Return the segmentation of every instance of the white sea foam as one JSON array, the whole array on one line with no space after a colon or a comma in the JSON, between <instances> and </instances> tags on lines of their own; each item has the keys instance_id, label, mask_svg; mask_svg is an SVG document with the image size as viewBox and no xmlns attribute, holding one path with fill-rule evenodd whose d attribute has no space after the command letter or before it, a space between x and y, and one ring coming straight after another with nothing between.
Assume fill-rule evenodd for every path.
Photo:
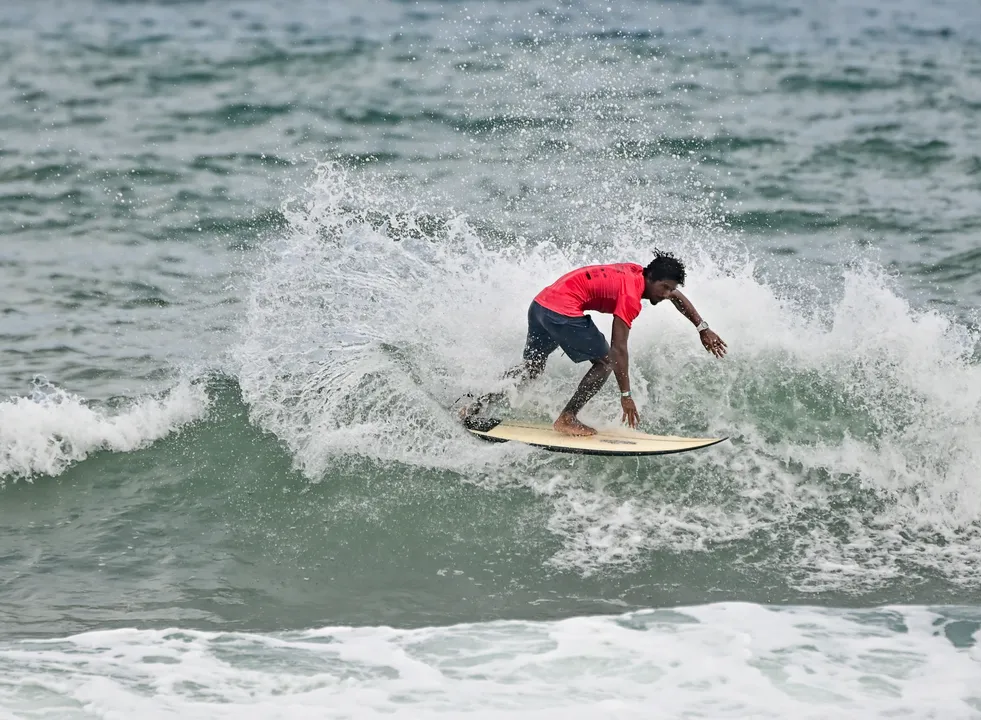
<instances>
[{"instance_id":1,"label":"white sea foam","mask_svg":"<svg viewBox=\"0 0 981 720\"><path fill-rule=\"evenodd\" d=\"M981 551L981 448L973 440L981 430L981 370L972 355L975 334L939 312L915 308L874 265L851 264L831 284L814 289L807 280L768 280L718 228L702 227L666 242L690 264L686 292L730 346L729 356L721 362L705 353L689 323L668 305L643 310L631 334L631 378L646 431L729 436L731 441L707 451L643 461L597 460L550 455L515 446L487 446L468 437L447 409L462 392L505 387L500 374L521 357L528 302L541 287L580 262L648 260L651 247L666 241L640 210L621 219L623 232L605 248L496 240L473 230L464 217L451 217L423 233L422 217L398 206L362 177L324 165L305 202L289 212L290 231L273 243L254 280L237 375L254 421L288 445L299 468L316 481L327 476L333 457L353 453L380 461L454 470L471 480L524 484L554 504L550 527L565 543L552 561L581 571L639 560L654 550L698 551L753 537L767 537L795 587L812 590L877 585L905 572L938 572L953 583L981 583L976 557ZM557 352L544 378L515 400L517 411L544 419L557 414L584 370ZM613 392L603 392L586 408L585 420L615 424L620 412ZM399 209L370 216L357 208L375 203ZM596 316L600 329L609 334L609 316Z\"/></svg>"},{"instance_id":2,"label":"white sea foam","mask_svg":"<svg viewBox=\"0 0 981 720\"><path fill-rule=\"evenodd\" d=\"M144 396L121 408L112 410L91 405L81 398L45 382L37 382L30 396L13 398L0 403L0 481L12 478L29 478L39 475L58 475L70 465L97 451L127 452L141 448L204 416L210 403L204 384L182 381L161 396Z\"/></svg>"},{"instance_id":3,"label":"white sea foam","mask_svg":"<svg viewBox=\"0 0 981 720\"><path fill-rule=\"evenodd\" d=\"M196 632L184 630L93 632L60 640L8 642L0 644L0 708L18 718L256 718L653 718L975 718L981 711L981 653L976 646L979 610L900 607L850 611L733 603L643 612L617 617L581 617L549 622L498 622L407 630L383 627L335 628L271 635Z\"/></svg>"}]
</instances>

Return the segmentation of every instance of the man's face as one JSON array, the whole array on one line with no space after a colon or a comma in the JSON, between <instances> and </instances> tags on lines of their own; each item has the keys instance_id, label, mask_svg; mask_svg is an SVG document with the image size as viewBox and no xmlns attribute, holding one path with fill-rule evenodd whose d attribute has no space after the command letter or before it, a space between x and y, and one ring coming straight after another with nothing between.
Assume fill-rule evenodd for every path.
<instances>
[{"instance_id":1,"label":"man's face","mask_svg":"<svg viewBox=\"0 0 981 720\"><path fill-rule=\"evenodd\" d=\"M662 300L667 299L676 290L678 283L673 280L659 280L651 283L650 300L651 304L656 304Z\"/></svg>"}]
</instances>

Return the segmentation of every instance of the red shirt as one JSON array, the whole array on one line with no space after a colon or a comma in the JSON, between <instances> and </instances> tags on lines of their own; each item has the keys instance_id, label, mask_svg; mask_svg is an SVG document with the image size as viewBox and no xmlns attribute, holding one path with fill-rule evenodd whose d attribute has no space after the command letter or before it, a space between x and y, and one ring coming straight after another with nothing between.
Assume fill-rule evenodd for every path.
<instances>
[{"instance_id":1,"label":"red shirt","mask_svg":"<svg viewBox=\"0 0 981 720\"><path fill-rule=\"evenodd\" d=\"M544 307L565 316L581 316L586 311L595 311L612 314L622 319L629 328L641 309L641 300L645 287L644 268L637 264L627 263L581 267L568 273L540 292L534 300Z\"/></svg>"}]
</instances>

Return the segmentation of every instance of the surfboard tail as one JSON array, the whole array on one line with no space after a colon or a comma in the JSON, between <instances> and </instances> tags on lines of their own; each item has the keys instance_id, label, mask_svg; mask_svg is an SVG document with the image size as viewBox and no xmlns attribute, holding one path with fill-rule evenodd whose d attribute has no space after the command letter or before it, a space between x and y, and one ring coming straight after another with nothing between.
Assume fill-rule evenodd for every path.
<instances>
[{"instance_id":1,"label":"surfboard tail","mask_svg":"<svg viewBox=\"0 0 981 720\"><path fill-rule=\"evenodd\" d=\"M492 430L502 422L500 418L496 418L473 416L463 418L463 424L468 430L480 432L488 432Z\"/></svg>"}]
</instances>

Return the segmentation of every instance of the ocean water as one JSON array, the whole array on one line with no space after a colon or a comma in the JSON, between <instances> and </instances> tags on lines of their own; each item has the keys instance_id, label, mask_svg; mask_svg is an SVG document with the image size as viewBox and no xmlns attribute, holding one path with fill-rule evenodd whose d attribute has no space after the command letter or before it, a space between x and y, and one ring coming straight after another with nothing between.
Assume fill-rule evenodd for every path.
<instances>
[{"instance_id":1,"label":"ocean water","mask_svg":"<svg viewBox=\"0 0 981 720\"><path fill-rule=\"evenodd\" d=\"M763 0L394 2L44 0L0 9L0 481L0 718L432 718L981 718L981 345L981 15L974 0L770 2ZM581 262L648 262L654 247L674 251L689 267L685 292L730 347L724 361L710 357L673 307L644 308L631 334L631 376L644 431L729 437L704 451L656 458L584 458L474 441L450 411L461 393L502 388L501 373L519 359L530 297ZM557 353L543 378L513 401L523 415L545 420L561 409L584 370ZM616 423L619 409L612 383L582 413L590 423Z\"/></svg>"}]
</instances>

